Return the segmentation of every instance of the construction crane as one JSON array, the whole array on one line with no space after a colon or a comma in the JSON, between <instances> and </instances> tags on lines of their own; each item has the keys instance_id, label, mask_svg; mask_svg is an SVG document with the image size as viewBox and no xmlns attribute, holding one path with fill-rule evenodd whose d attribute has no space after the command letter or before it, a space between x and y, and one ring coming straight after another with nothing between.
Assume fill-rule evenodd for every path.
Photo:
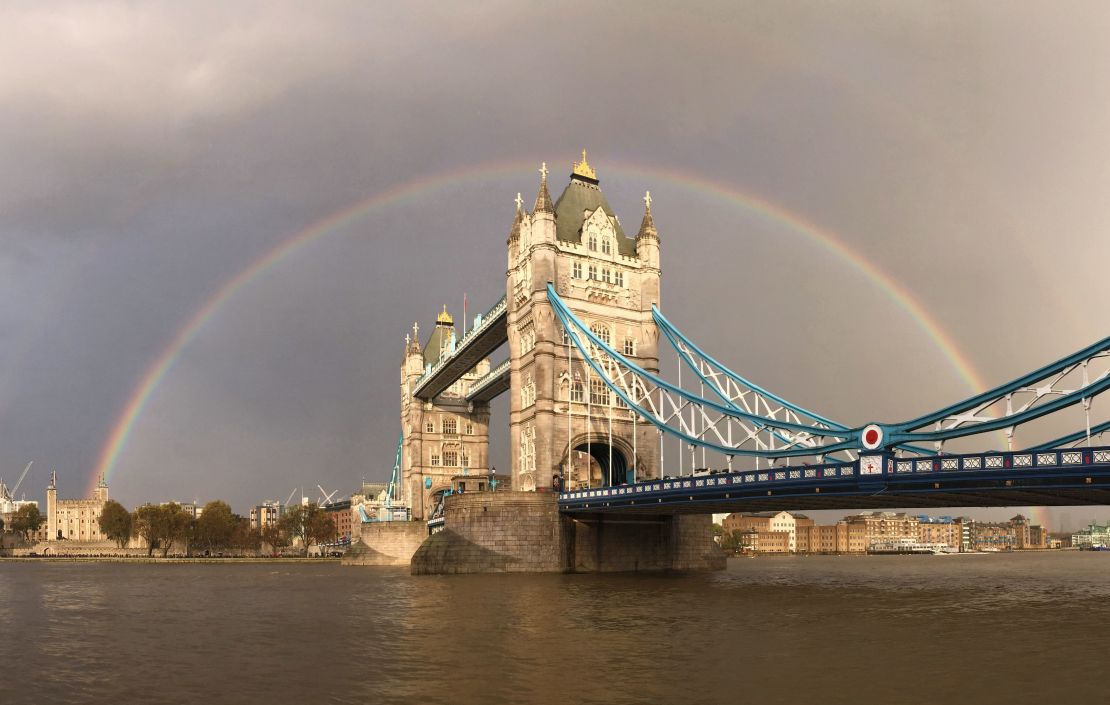
<instances>
[{"instance_id":1,"label":"construction crane","mask_svg":"<svg viewBox=\"0 0 1110 705\"><path fill-rule=\"evenodd\" d=\"M333 491L329 494L322 486L318 484L317 486L320 492L323 499L318 505L322 507L330 505L335 494L337 494L338 490Z\"/></svg>"},{"instance_id":2,"label":"construction crane","mask_svg":"<svg viewBox=\"0 0 1110 705\"><path fill-rule=\"evenodd\" d=\"M29 470L33 464L34 461L32 459L27 465L23 471L15 485L11 491L12 499L14 500L16 492L17 492L21 484L27 475Z\"/></svg>"},{"instance_id":3,"label":"construction crane","mask_svg":"<svg viewBox=\"0 0 1110 705\"><path fill-rule=\"evenodd\" d=\"M298 488L295 487L290 493L285 503L284 502L284 506L288 506L292 499L295 493L297 492Z\"/></svg>"}]
</instances>

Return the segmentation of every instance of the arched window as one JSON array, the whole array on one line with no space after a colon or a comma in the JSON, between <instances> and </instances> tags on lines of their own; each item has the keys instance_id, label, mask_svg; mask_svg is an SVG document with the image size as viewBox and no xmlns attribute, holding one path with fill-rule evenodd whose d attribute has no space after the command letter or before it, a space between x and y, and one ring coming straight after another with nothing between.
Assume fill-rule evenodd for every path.
<instances>
[{"instance_id":1,"label":"arched window","mask_svg":"<svg viewBox=\"0 0 1110 705\"><path fill-rule=\"evenodd\" d=\"M597 251L597 238L595 234L591 233L588 239L588 247L590 251Z\"/></svg>"},{"instance_id":2,"label":"arched window","mask_svg":"<svg viewBox=\"0 0 1110 705\"><path fill-rule=\"evenodd\" d=\"M609 238L604 238L602 241L602 254L611 254L611 242Z\"/></svg>"},{"instance_id":3,"label":"arched window","mask_svg":"<svg viewBox=\"0 0 1110 705\"><path fill-rule=\"evenodd\" d=\"M590 379L590 403L594 405L608 406L610 402L610 390L604 381L600 379Z\"/></svg>"},{"instance_id":4,"label":"arched window","mask_svg":"<svg viewBox=\"0 0 1110 705\"><path fill-rule=\"evenodd\" d=\"M572 383L570 390L570 402L584 402L584 390L582 382L576 381Z\"/></svg>"},{"instance_id":5,"label":"arched window","mask_svg":"<svg viewBox=\"0 0 1110 705\"><path fill-rule=\"evenodd\" d=\"M591 325L591 331L607 345L611 344L611 339L608 327L604 323L596 322Z\"/></svg>"}]
</instances>

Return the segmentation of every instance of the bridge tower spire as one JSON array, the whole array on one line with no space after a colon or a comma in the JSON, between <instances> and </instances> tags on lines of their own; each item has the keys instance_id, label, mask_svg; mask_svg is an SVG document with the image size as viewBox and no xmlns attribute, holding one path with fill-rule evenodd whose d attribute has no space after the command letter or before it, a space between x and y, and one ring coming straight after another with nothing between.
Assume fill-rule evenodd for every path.
<instances>
[{"instance_id":1,"label":"bridge tower spire","mask_svg":"<svg viewBox=\"0 0 1110 705\"><path fill-rule=\"evenodd\" d=\"M659 436L645 423L638 423L587 367L565 338L547 297L547 283L552 282L565 302L614 346L647 370L658 371L657 329L651 314L651 304L659 302L659 239L648 209L649 232L634 239L625 235L623 227L601 190L596 169L588 163L584 150L580 161L573 162L569 183L553 205L547 190L547 169L542 166L540 189L532 215L519 214L510 236L506 290L508 306L507 330L510 353L510 422L513 486L515 490L545 490L565 480L570 486L621 484L635 478L656 477L659 472Z\"/></svg>"}]
</instances>

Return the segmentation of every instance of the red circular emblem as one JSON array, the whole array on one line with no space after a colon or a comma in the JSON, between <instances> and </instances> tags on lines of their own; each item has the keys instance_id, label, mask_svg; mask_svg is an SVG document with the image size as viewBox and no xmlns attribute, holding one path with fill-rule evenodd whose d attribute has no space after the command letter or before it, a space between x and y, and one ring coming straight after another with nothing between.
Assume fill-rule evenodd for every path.
<instances>
[{"instance_id":1,"label":"red circular emblem","mask_svg":"<svg viewBox=\"0 0 1110 705\"><path fill-rule=\"evenodd\" d=\"M877 429L872 428L867 430L864 435L864 439L865 443L869 446L873 446L877 444L879 440L879 433Z\"/></svg>"}]
</instances>

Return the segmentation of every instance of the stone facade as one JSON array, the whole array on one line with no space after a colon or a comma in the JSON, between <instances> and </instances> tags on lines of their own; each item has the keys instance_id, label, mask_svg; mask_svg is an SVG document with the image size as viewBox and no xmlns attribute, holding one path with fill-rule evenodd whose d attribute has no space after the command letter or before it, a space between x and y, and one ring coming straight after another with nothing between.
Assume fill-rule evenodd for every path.
<instances>
[{"instance_id":1,"label":"stone facade","mask_svg":"<svg viewBox=\"0 0 1110 705\"><path fill-rule=\"evenodd\" d=\"M108 487L102 476L99 481L91 499L57 499L56 475L52 472L50 484L47 489L46 536L48 541L67 540L85 542L98 542L108 540L101 531L98 520L104 505L108 499Z\"/></svg>"},{"instance_id":2,"label":"stone facade","mask_svg":"<svg viewBox=\"0 0 1110 705\"><path fill-rule=\"evenodd\" d=\"M412 396L412 391L425 370L455 345L456 337L453 318L444 310L438 318L426 345L422 348L419 341L419 325L414 325L412 336L407 336L405 356L401 366L402 482L406 501L411 503L412 517L417 520L430 518L442 495L451 488L451 477L460 474L487 474L489 466L488 450L489 404L480 402L468 403L465 398L469 386L490 372L489 360L484 360L430 402Z\"/></svg>"},{"instance_id":3,"label":"stone facade","mask_svg":"<svg viewBox=\"0 0 1110 705\"><path fill-rule=\"evenodd\" d=\"M566 517L559 514L556 494L545 492L488 492L448 496L445 509L445 529L429 537L412 558L412 574L527 572L709 571L725 568L725 556L712 538L710 516L643 516L624 518L599 515Z\"/></svg>"},{"instance_id":4,"label":"stone facade","mask_svg":"<svg viewBox=\"0 0 1110 705\"><path fill-rule=\"evenodd\" d=\"M360 535L355 537L350 548L341 560L344 565L396 566L409 566L413 556L428 536L426 522L408 521L365 522L355 526Z\"/></svg>"},{"instance_id":5,"label":"stone facade","mask_svg":"<svg viewBox=\"0 0 1110 705\"><path fill-rule=\"evenodd\" d=\"M650 198L639 233L634 240L625 236L622 226L602 194L596 174L584 158L574 166L568 186L553 204L548 192L546 166L541 171L541 183L532 214L519 208L509 237L506 286L511 373L510 428L513 487L525 491L551 488L556 475L568 487L606 485L659 476L658 433L648 424L640 422L584 363L565 335L547 297L547 285L551 282L570 309L609 345L650 372L658 372L658 331L652 317L651 305L660 303L660 241L650 213ZM585 472L576 472L575 452L592 457Z\"/></svg>"}]
</instances>

